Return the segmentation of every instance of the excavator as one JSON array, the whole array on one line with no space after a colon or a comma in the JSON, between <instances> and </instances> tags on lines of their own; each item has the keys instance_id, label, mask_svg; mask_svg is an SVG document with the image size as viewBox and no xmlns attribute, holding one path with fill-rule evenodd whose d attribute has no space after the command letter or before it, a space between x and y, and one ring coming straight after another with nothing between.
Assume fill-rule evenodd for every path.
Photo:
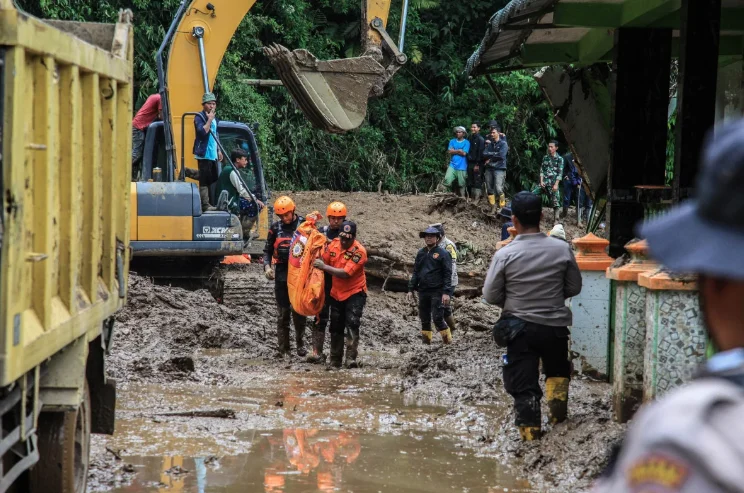
<instances>
[{"instance_id":1,"label":"excavator","mask_svg":"<svg viewBox=\"0 0 744 493\"><path fill-rule=\"evenodd\" d=\"M219 121L219 101L217 110L219 145L226 159L234 148L241 147L249 152L253 180L243 184L266 205L260 212L251 240L245 244L239 219L218 203L216 211L202 211L198 185L184 174L187 167L197 169L196 158L187 155L194 140L194 117L201 108L202 94L211 92L224 54L237 28L257 0L183 0L156 55L163 118L147 127L140 177L131 183L131 243L134 255L133 269L143 269L153 277L193 279L213 277L213 265L226 257L262 253L273 213L255 134L258 126L239 122ZM264 47L263 51L275 69L281 82L306 117L315 127L331 133L345 133L358 127L364 120L369 98L382 95L385 85L408 60L385 29L387 22L391 0L362 0L362 55L354 58L321 61L304 49L291 51L278 43ZM163 54L168 49L167 64Z\"/></svg>"}]
</instances>

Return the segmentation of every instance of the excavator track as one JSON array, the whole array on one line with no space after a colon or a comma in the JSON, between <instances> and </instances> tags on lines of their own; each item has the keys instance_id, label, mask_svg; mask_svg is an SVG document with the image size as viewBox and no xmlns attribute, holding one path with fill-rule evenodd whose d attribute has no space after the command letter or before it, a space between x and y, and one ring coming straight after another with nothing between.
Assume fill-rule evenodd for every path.
<instances>
[{"instance_id":1,"label":"excavator track","mask_svg":"<svg viewBox=\"0 0 744 493\"><path fill-rule=\"evenodd\" d=\"M233 265L220 265L221 292L218 301L229 307L271 306L275 303L274 294L274 282L266 279L260 267L255 265Z\"/></svg>"}]
</instances>

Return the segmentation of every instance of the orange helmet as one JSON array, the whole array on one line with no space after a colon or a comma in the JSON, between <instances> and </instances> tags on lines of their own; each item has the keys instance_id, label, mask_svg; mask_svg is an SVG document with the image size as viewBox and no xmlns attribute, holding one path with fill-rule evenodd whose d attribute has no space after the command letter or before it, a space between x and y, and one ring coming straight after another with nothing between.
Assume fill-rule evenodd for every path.
<instances>
[{"instance_id":1,"label":"orange helmet","mask_svg":"<svg viewBox=\"0 0 744 493\"><path fill-rule=\"evenodd\" d=\"M336 201L329 204L327 208L327 217L345 217L347 214L347 208L342 202Z\"/></svg>"},{"instance_id":2,"label":"orange helmet","mask_svg":"<svg viewBox=\"0 0 744 493\"><path fill-rule=\"evenodd\" d=\"M292 199L287 196L281 196L275 201L274 206L274 212L278 215L282 215L291 212L295 211L296 206Z\"/></svg>"}]
</instances>

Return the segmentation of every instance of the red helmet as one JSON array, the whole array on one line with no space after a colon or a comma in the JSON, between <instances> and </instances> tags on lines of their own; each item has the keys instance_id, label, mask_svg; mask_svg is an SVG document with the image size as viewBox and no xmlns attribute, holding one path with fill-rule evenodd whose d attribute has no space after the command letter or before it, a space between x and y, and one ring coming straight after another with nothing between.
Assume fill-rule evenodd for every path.
<instances>
[{"instance_id":1,"label":"red helmet","mask_svg":"<svg viewBox=\"0 0 744 493\"><path fill-rule=\"evenodd\" d=\"M328 205L327 210L327 217L346 217L347 213L347 209L344 203L338 201L334 201Z\"/></svg>"}]
</instances>

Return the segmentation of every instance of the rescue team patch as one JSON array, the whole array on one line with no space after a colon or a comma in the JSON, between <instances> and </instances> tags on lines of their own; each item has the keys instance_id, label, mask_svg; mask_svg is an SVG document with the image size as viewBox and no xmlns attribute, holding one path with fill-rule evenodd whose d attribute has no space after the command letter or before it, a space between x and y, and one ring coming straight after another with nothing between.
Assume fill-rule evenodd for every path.
<instances>
[{"instance_id":1,"label":"rescue team patch","mask_svg":"<svg viewBox=\"0 0 744 493\"><path fill-rule=\"evenodd\" d=\"M296 242L295 245L292 250L292 255L295 257L301 257L304 250L304 245L300 242Z\"/></svg>"},{"instance_id":2,"label":"rescue team patch","mask_svg":"<svg viewBox=\"0 0 744 493\"><path fill-rule=\"evenodd\" d=\"M345 231L343 232L349 233L351 230L351 226L347 224L348 225L345 225L343 230Z\"/></svg>"},{"instance_id":3,"label":"rescue team patch","mask_svg":"<svg viewBox=\"0 0 744 493\"><path fill-rule=\"evenodd\" d=\"M347 252L345 252L344 255L344 259L347 260L351 259L351 253Z\"/></svg>"},{"instance_id":4,"label":"rescue team patch","mask_svg":"<svg viewBox=\"0 0 744 493\"><path fill-rule=\"evenodd\" d=\"M439 257L439 253L435 253L431 256L435 259L437 259Z\"/></svg>"},{"instance_id":5,"label":"rescue team patch","mask_svg":"<svg viewBox=\"0 0 744 493\"><path fill-rule=\"evenodd\" d=\"M361 259L361 255L359 254L355 254L354 256L353 254L352 261L355 263L359 263Z\"/></svg>"},{"instance_id":6,"label":"rescue team patch","mask_svg":"<svg viewBox=\"0 0 744 493\"><path fill-rule=\"evenodd\" d=\"M639 488L645 486L655 486L664 488L670 491L677 491L685 482L688 478L689 472L689 466L682 461L670 459L670 458L660 454L649 454L636 462L627 470L626 477L628 485L632 488Z\"/></svg>"},{"instance_id":7,"label":"rescue team patch","mask_svg":"<svg viewBox=\"0 0 744 493\"><path fill-rule=\"evenodd\" d=\"M332 252L329 252L330 257L336 257L336 252L330 251Z\"/></svg>"}]
</instances>

